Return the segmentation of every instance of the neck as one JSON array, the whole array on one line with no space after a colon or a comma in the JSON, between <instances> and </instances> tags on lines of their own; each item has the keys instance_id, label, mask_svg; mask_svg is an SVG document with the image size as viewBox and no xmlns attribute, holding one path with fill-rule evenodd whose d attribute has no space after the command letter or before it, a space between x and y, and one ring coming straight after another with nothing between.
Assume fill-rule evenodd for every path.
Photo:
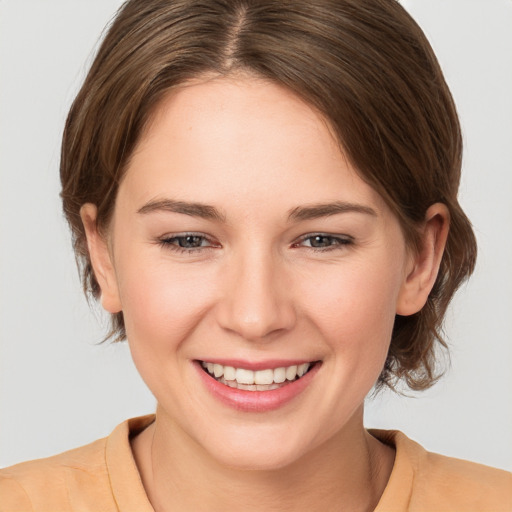
<instances>
[{"instance_id":1,"label":"neck","mask_svg":"<svg viewBox=\"0 0 512 512\"><path fill-rule=\"evenodd\" d=\"M170 428L162 414L157 413L156 421L131 441L135 459L141 475L142 481L155 512L167 512L187 510L215 512L220 510L271 511L333 510L370 511L374 509L388 481L394 458L394 452L367 433L362 425L362 406L342 431L338 433L320 446L286 467L269 470L242 470L224 466L213 458L178 428L174 426Z\"/></svg>"}]
</instances>

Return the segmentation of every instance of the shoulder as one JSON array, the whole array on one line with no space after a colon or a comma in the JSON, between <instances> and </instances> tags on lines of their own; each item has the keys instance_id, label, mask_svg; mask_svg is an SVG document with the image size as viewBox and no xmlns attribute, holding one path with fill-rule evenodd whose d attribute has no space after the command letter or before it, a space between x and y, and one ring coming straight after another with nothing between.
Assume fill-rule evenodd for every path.
<instances>
[{"instance_id":1,"label":"shoulder","mask_svg":"<svg viewBox=\"0 0 512 512\"><path fill-rule=\"evenodd\" d=\"M501 511L512 511L512 473L475 463L448 457L433 453L425 452L425 457L418 463L415 491L418 498L427 500L434 505L446 506L451 503L450 510L458 507L468 511L482 511L486 510Z\"/></svg>"},{"instance_id":2,"label":"shoulder","mask_svg":"<svg viewBox=\"0 0 512 512\"><path fill-rule=\"evenodd\" d=\"M131 450L130 439L154 421L155 415L148 415L127 420L117 426L109 436L84 446L50 457L22 463L0 470L0 512L43 512L67 510L76 510L82 512L117 512L121 510L143 512L152 510L144 490Z\"/></svg>"},{"instance_id":3,"label":"shoulder","mask_svg":"<svg viewBox=\"0 0 512 512\"><path fill-rule=\"evenodd\" d=\"M77 488L97 488L101 493L101 489L108 485L108 474L104 456L106 439L100 439L88 445L68 451L51 457L25 462L0 470L0 511L17 511L61 509L65 506L69 506L70 496L74 495Z\"/></svg>"},{"instance_id":4,"label":"shoulder","mask_svg":"<svg viewBox=\"0 0 512 512\"><path fill-rule=\"evenodd\" d=\"M394 431L372 431L372 434L382 441L395 447L396 451L395 464L388 485L389 489L388 494L401 494L407 505L407 510L418 512L435 510L439 512L446 511L462 510L466 512L499 511L512 511L512 473L479 464L428 452L421 446L400 432Z\"/></svg>"}]
</instances>

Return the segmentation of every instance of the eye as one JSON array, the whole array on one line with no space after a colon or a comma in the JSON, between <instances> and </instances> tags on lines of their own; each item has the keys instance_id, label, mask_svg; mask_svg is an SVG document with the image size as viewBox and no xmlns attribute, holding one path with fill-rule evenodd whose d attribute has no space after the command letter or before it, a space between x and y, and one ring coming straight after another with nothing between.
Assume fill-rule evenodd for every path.
<instances>
[{"instance_id":1,"label":"eye","mask_svg":"<svg viewBox=\"0 0 512 512\"><path fill-rule=\"evenodd\" d=\"M299 242L293 245L294 247L303 246L318 250L325 250L334 249L338 247L348 245L353 242L352 238L347 236L333 235L322 233L318 233L316 234L310 234L303 236Z\"/></svg>"},{"instance_id":2,"label":"eye","mask_svg":"<svg viewBox=\"0 0 512 512\"><path fill-rule=\"evenodd\" d=\"M173 250L184 252L194 252L218 246L204 235L193 233L185 233L177 235L167 236L159 240L160 245Z\"/></svg>"},{"instance_id":3,"label":"eye","mask_svg":"<svg viewBox=\"0 0 512 512\"><path fill-rule=\"evenodd\" d=\"M167 240L168 243L173 243L177 245L182 248L196 248L204 246L208 242L205 238L198 235L186 235L182 236L173 237Z\"/></svg>"}]
</instances>

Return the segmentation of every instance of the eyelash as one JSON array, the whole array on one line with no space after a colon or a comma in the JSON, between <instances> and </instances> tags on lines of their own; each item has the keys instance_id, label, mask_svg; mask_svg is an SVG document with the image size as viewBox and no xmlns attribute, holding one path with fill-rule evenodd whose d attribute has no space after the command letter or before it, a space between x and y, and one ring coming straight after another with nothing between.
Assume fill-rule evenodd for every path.
<instances>
[{"instance_id":1,"label":"eyelash","mask_svg":"<svg viewBox=\"0 0 512 512\"><path fill-rule=\"evenodd\" d=\"M347 235L343 236L327 234L328 233L311 233L303 236L299 240L299 242L293 244L294 249L295 248L300 246L298 245L307 240L311 240L317 237L320 238L327 239L330 241L329 245L322 247L305 246L315 252L326 252L339 249L345 246L353 244L353 238Z\"/></svg>"},{"instance_id":2,"label":"eyelash","mask_svg":"<svg viewBox=\"0 0 512 512\"><path fill-rule=\"evenodd\" d=\"M159 240L159 245L164 248L183 254L195 254L219 247L219 244L215 244L211 239L200 233L189 232L177 235L168 236ZM293 243L291 247L296 248L300 247L302 243L308 240L310 241L317 237L329 240L329 245L321 247L307 246L303 246L315 252L326 252L342 248L353 243L353 237L333 235L325 233L310 233L301 237L298 242ZM189 237L199 238L202 245L205 241L210 244L206 246L188 247L180 247L179 242Z\"/></svg>"},{"instance_id":3,"label":"eyelash","mask_svg":"<svg viewBox=\"0 0 512 512\"><path fill-rule=\"evenodd\" d=\"M195 254L218 247L218 244L216 244L210 239L203 234L199 233L190 232L177 235L166 236L165 238L159 240L159 245L164 248L183 254ZM179 245L179 241L187 238L192 237L201 239L201 244L205 241L211 245L186 248Z\"/></svg>"}]
</instances>

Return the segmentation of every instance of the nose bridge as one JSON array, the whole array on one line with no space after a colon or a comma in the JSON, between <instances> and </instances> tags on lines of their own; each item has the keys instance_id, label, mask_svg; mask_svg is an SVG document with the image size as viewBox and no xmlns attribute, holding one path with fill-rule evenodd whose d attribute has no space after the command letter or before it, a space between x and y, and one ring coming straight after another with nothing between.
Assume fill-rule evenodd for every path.
<instances>
[{"instance_id":1,"label":"nose bridge","mask_svg":"<svg viewBox=\"0 0 512 512\"><path fill-rule=\"evenodd\" d=\"M223 328L233 331L246 339L253 341L262 341L270 338L270 334L290 329L295 321L295 315L292 300L286 285L286 280L280 260L269 248L257 247L253 245L246 248L230 258L230 262L225 281L226 285L220 310L220 322Z\"/></svg>"}]
</instances>

